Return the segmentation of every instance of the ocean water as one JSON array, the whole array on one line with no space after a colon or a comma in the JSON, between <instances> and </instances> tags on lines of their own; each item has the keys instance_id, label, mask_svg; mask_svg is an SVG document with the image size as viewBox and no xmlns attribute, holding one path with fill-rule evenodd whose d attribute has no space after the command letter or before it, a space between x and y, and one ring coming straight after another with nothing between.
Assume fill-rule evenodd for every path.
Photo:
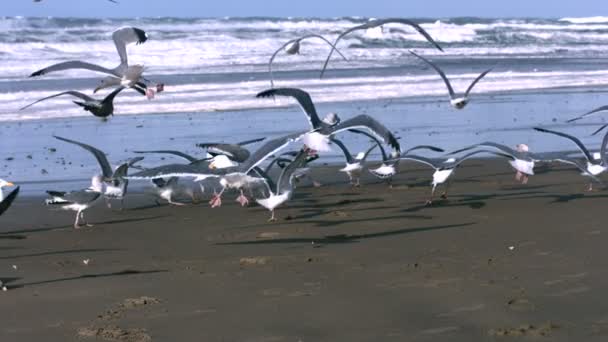
<instances>
[{"instance_id":1,"label":"ocean water","mask_svg":"<svg viewBox=\"0 0 608 342\"><path fill-rule=\"evenodd\" d=\"M262 136L273 136L307 128L307 122L290 99L256 99L255 94L270 87L268 61L273 52L286 41L308 33L319 33L332 41L344 29L365 22L368 18L209 18L193 19L159 18L115 19L23 18L3 17L0 24L0 175L28 184L60 182L72 179L86 180L98 169L89 153L52 139L52 133L83 141L104 149L113 163L130 157L134 149L172 148L199 154L193 144L203 141L235 141ZM537 19L504 18L500 19L450 18L415 19L444 47L445 53L435 50L411 28L394 24L349 35L337 46L349 60L344 62L335 53L323 80L317 76L330 47L318 39L303 41L300 55L290 56L279 52L273 66L276 87L300 87L311 93L321 115L332 110L345 118L362 113L372 115L395 131L404 145L435 144L449 150L485 140L492 140L508 144L528 143L534 151L570 150L574 148L568 141L531 131L531 126L542 125L557 128L582 137L584 142L596 148L601 137L588 137L604 119L600 115L575 126L563 124L566 119L607 103L608 77L608 17ZM82 70L53 73L35 79L27 76L34 71L54 63L77 59L112 67L120 62L110 35L114 29L126 25L137 26L149 34L147 43L128 46L130 63L145 64L147 78L166 84L165 91L150 101L131 91L122 92L115 100L115 116L104 123L71 103L71 98L56 98L21 111L21 107L37 99L60 91L73 90L91 93L102 75ZM494 70L475 87L472 103L462 112L449 107L445 86L437 74L410 54L408 48L435 60L447 73L456 89L464 90L472 79L488 67ZM365 150L366 139L345 136L345 142L355 150ZM148 156L143 164L150 166L171 160ZM340 161L339 150L324 157L322 162Z\"/></svg>"}]
</instances>

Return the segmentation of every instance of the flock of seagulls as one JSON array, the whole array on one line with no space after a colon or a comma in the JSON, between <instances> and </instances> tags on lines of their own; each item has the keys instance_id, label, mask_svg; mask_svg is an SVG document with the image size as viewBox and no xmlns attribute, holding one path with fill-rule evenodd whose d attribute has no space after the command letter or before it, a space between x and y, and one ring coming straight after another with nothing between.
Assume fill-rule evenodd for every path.
<instances>
[{"instance_id":1,"label":"flock of seagulls","mask_svg":"<svg viewBox=\"0 0 608 342\"><path fill-rule=\"evenodd\" d=\"M319 114L311 97L304 89L276 87L272 75L272 64L276 56L282 51L289 55L299 54L302 41L315 38L326 42L331 50L320 72L323 77L334 50L345 60L348 58L338 49L339 41L354 31L381 27L386 24L401 24L415 29L434 48L443 52L442 47L419 25L407 19L392 18L375 20L350 28L339 34L333 42L318 34L310 33L282 44L270 57L268 65L271 87L258 93L255 97L262 99L281 97L291 98L300 106L308 124L307 128L279 137L263 138L240 142L207 142L196 145L206 151L205 157L200 158L176 150L152 150L132 151L139 155L112 168L103 151L85 143L58 136L54 138L85 150L92 154L100 166L100 174L93 176L90 187L70 192L50 191L46 204L77 212L73 227L78 228L85 223L84 212L104 198L109 208L112 200L124 201L130 180L149 180L158 198L174 205L185 205L176 199L177 187L181 179L188 178L198 185L200 192L210 194L209 204L212 208L221 206L224 194L231 191L237 194L236 200L243 206L249 205L253 200L270 211L270 221L276 220L275 209L292 198L299 180L305 177L311 179L309 164L336 146L344 154L345 166L338 171L345 173L353 186L361 186L360 178L365 170L391 185L391 180L399 171L401 161L417 162L432 167L430 199L426 203L432 204L437 187L445 183L445 189L441 196L447 198L448 188L458 166L468 159L481 154L487 154L506 159L515 172L515 180L525 184L534 173L535 165L541 162L560 162L573 165L594 182L602 183L597 176L608 169L607 143L608 133L603 137L600 153L591 153L577 138L564 133L537 127L536 131L571 140L581 151L583 159L564 154L552 159L544 159L531 152L527 145L521 144L513 148L490 141L478 143L435 157L420 155L413 152L446 153L439 147L425 145L402 148L398 138L384 125L369 115L360 115L344 119L335 113ZM75 103L96 116L106 119L114 113L113 99L123 90L132 89L151 99L165 88L163 84L153 84L143 76L145 66L128 63L126 45L141 44L149 40L145 30L133 27L122 27L113 32L112 37L120 59L120 64L112 69L79 60L58 63L32 73L30 77L39 77L49 73L72 69L82 69L108 75L99 82L94 92L106 88L115 88L106 98L98 100L76 91L66 91L40 99L22 109L51 98L68 95L78 99ZM470 102L470 90L492 70L482 71L462 95L457 95L443 70L433 62L410 50L412 55L432 68L444 80L453 108L462 109ZM142 154L171 154L181 158L183 162L144 168L138 164L143 160ZM369 147L358 153L352 153L339 137L345 134L359 135L370 141ZM18 187L5 199L0 190L0 214L9 206L18 193ZM370 152L379 149L382 160L370 167ZM576 121L608 109L606 105L569 121ZM14 184L0 180L0 188ZM249 149L250 144L261 144L257 149ZM131 168L138 170L134 173L129 172ZM315 186L321 185L313 180Z\"/></svg>"}]
</instances>

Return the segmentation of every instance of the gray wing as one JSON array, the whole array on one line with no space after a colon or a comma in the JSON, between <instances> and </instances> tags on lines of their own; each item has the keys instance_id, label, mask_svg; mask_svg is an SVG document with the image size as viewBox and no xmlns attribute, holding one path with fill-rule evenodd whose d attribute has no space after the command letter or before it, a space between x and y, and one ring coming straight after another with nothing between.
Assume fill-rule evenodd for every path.
<instances>
[{"instance_id":1,"label":"gray wing","mask_svg":"<svg viewBox=\"0 0 608 342\"><path fill-rule=\"evenodd\" d=\"M444 82L449 92L450 97L453 98L455 97L455 93L449 80L445 74L439 67L429 60L421 56L410 50L411 54L417 57L426 63L430 66L440 75Z\"/></svg>"},{"instance_id":2,"label":"gray wing","mask_svg":"<svg viewBox=\"0 0 608 342\"><path fill-rule=\"evenodd\" d=\"M92 191L80 190L82 191L77 191L69 192L63 195L62 199L69 203L84 204L90 203L96 200L101 194L100 192Z\"/></svg>"},{"instance_id":3,"label":"gray wing","mask_svg":"<svg viewBox=\"0 0 608 342\"><path fill-rule=\"evenodd\" d=\"M208 163L194 163L192 164L168 164L138 172L134 174L124 177L127 179L149 179L175 177L199 177L203 176L212 177L220 177L226 170L213 170L209 168Z\"/></svg>"},{"instance_id":4,"label":"gray wing","mask_svg":"<svg viewBox=\"0 0 608 342\"><path fill-rule=\"evenodd\" d=\"M260 142L266 139L264 136L263 138L259 138L248 140L243 141L236 143L236 145L243 146L249 145L255 143Z\"/></svg>"},{"instance_id":5,"label":"gray wing","mask_svg":"<svg viewBox=\"0 0 608 342\"><path fill-rule=\"evenodd\" d=\"M366 136L373 140L377 145L380 149L382 155L383 161L387 161L389 159L387 154L383 146L382 147L382 142L375 136L371 134L366 131L364 131L356 129L350 129L349 131L357 134L361 134Z\"/></svg>"},{"instance_id":6,"label":"gray wing","mask_svg":"<svg viewBox=\"0 0 608 342\"><path fill-rule=\"evenodd\" d=\"M241 172L248 173L255 167L262 163L266 159L271 156L290 145L292 143L300 139L302 135L308 132L300 132L298 133L291 134L270 140L265 143L257 150L244 162L239 165L237 169Z\"/></svg>"},{"instance_id":7,"label":"gray wing","mask_svg":"<svg viewBox=\"0 0 608 342\"><path fill-rule=\"evenodd\" d=\"M361 161L365 161L370 153L379 145L375 143L367 149L364 153L363 158L362 157Z\"/></svg>"},{"instance_id":8,"label":"gray wing","mask_svg":"<svg viewBox=\"0 0 608 342\"><path fill-rule=\"evenodd\" d=\"M230 159L239 163L244 162L250 156L250 152L246 149L238 145L232 144L210 143L202 143L195 145L201 148L206 148L209 153L214 154L219 154L227 156Z\"/></svg>"},{"instance_id":9,"label":"gray wing","mask_svg":"<svg viewBox=\"0 0 608 342\"><path fill-rule=\"evenodd\" d=\"M515 157L520 153L517 151L505 145L492 142L484 142L476 144L448 153L451 155L459 153L465 151L470 150L474 148L482 146L485 147L492 147L497 149L503 152L504 153L509 154Z\"/></svg>"},{"instance_id":10,"label":"gray wing","mask_svg":"<svg viewBox=\"0 0 608 342\"><path fill-rule=\"evenodd\" d=\"M413 161L427 165L435 169L439 169L441 166L439 162L435 160L421 156L415 155L402 154L398 159L404 160L408 160Z\"/></svg>"},{"instance_id":11,"label":"gray wing","mask_svg":"<svg viewBox=\"0 0 608 342\"><path fill-rule=\"evenodd\" d=\"M152 153L165 154L169 154L178 156L185 159L190 162L194 162L198 161L198 159L192 156L185 153L179 151L169 150L146 150L144 151L133 151L134 153L143 154Z\"/></svg>"},{"instance_id":12,"label":"gray wing","mask_svg":"<svg viewBox=\"0 0 608 342\"><path fill-rule=\"evenodd\" d=\"M342 151L346 160L347 164L348 162L349 164L354 162L354 157L353 159L352 155L345 145L339 139L335 138L331 138L331 141L337 145Z\"/></svg>"},{"instance_id":13,"label":"gray wing","mask_svg":"<svg viewBox=\"0 0 608 342\"><path fill-rule=\"evenodd\" d=\"M79 98L85 101L89 102L96 101L96 100L85 94L81 93L77 91L66 91L43 98L29 104L19 109L23 110L37 103L53 98L65 95L71 95Z\"/></svg>"},{"instance_id":14,"label":"gray wing","mask_svg":"<svg viewBox=\"0 0 608 342\"><path fill-rule=\"evenodd\" d=\"M113 174L113 178L116 179L120 180L127 176L128 171L129 167L130 167L136 163L144 159L144 157L135 157L122 164L118 167L115 170Z\"/></svg>"},{"instance_id":15,"label":"gray wing","mask_svg":"<svg viewBox=\"0 0 608 342\"><path fill-rule=\"evenodd\" d=\"M488 150L477 150L464 155L456 159L457 160L453 163L454 167L457 166L466 160L478 154L483 153L487 153L492 154L498 156L504 157L511 160L515 159L511 155L499 152Z\"/></svg>"},{"instance_id":16,"label":"gray wing","mask_svg":"<svg viewBox=\"0 0 608 342\"><path fill-rule=\"evenodd\" d=\"M105 153L98 149L92 146L79 142L65 138L57 136L52 136L55 138L62 141L77 145L85 149L94 155L98 162L101 168L103 176L106 178L112 178L113 172L111 166L106 157Z\"/></svg>"},{"instance_id":17,"label":"gray wing","mask_svg":"<svg viewBox=\"0 0 608 342\"><path fill-rule=\"evenodd\" d=\"M546 129L535 127L534 129L540 132L548 133L560 136L568 139L574 142L583 153L589 162L593 162L594 160L593 156L591 154L584 145L579 139L573 136L563 133Z\"/></svg>"},{"instance_id":18,"label":"gray wing","mask_svg":"<svg viewBox=\"0 0 608 342\"><path fill-rule=\"evenodd\" d=\"M356 129L365 129L367 130L385 143L391 146L396 152L400 152L400 145L394 135L382 124L368 115L357 115L359 116L346 120L331 128L334 134L342 131Z\"/></svg>"},{"instance_id":19,"label":"gray wing","mask_svg":"<svg viewBox=\"0 0 608 342\"><path fill-rule=\"evenodd\" d=\"M293 173L298 169L305 166L308 155L307 151L303 149L298 154L293 161L286 166L282 171L277 180L277 185L276 194L280 194L287 190L292 188Z\"/></svg>"},{"instance_id":20,"label":"gray wing","mask_svg":"<svg viewBox=\"0 0 608 342\"><path fill-rule=\"evenodd\" d=\"M391 23L399 23L411 26L418 32L425 37L425 39L431 43L439 50L443 52L443 50L439 44L430 36L430 34L419 25L415 23L410 20L401 18L389 18L385 19L379 20L374 20L361 25L356 26L346 30L341 33L335 40L333 45L336 46L339 41L345 36L354 31L359 30L372 28ZM336 47L333 47L328 56L324 64L320 77L322 78L326 69L330 59Z\"/></svg>"},{"instance_id":21,"label":"gray wing","mask_svg":"<svg viewBox=\"0 0 608 342\"><path fill-rule=\"evenodd\" d=\"M404 154L417 150L430 150L434 152L446 152L442 149L434 146L428 145L417 145L419 146L415 146L405 151Z\"/></svg>"},{"instance_id":22,"label":"gray wing","mask_svg":"<svg viewBox=\"0 0 608 342\"><path fill-rule=\"evenodd\" d=\"M463 96L467 97L468 96L470 92L477 83L490 72L492 71L492 69L488 69L479 75L470 85L467 89Z\"/></svg>"},{"instance_id":23,"label":"gray wing","mask_svg":"<svg viewBox=\"0 0 608 342\"><path fill-rule=\"evenodd\" d=\"M608 110L608 105L605 105L588 112L580 116L566 121L567 122L569 123L572 122L579 120L585 117L599 112Z\"/></svg>"},{"instance_id":24,"label":"gray wing","mask_svg":"<svg viewBox=\"0 0 608 342\"><path fill-rule=\"evenodd\" d=\"M148 38L146 33L142 30L134 27L130 27L126 26L118 29L113 32L112 37L121 60L121 65L128 65L128 61L126 49L126 45L133 43L140 44L145 42Z\"/></svg>"},{"instance_id":25,"label":"gray wing","mask_svg":"<svg viewBox=\"0 0 608 342\"><path fill-rule=\"evenodd\" d=\"M579 161L574 159L566 158L555 158L557 159L553 159L553 161L575 166L577 168L583 173L587 176L591 178L598 183L603 184L603 183L600 179L595 176L591 175L587 170L587 169L586 165Z\"/></svg>"},{"instance_id":26,"label":"gray wing","mask_svg":"<svg viewBox=\"0 0 608 342\"><path fill-rule=\"evenodd\" d=\"M298 102L304 112L307 116L309 122L313 129L315 129L321 126L321 121L318 116L316 109L309 94L301 89L293 88L277 88L275 89L271 89L261 92L256 95L257 98L273 97L277 95L282 96L286 96L295 98Z\"/></svg>"},{"instance_id":27,"label":"gray wing","mask_svg":"<svg viewBox=\"0 0 608 342\"><path fill-rule=\"evenodd\" d=\"M73 69L83 69L109 74L114 76L121 77L121 76L113 70L94 64L81 61L68 61L66 62L58 63L37 71L31 74L30 77L34 77L44 75L53 72L66 70Z\"/></svg>"},{"instance_id":28,"label":"gray wing","mask_svg":"<svg viewBox=\"0 0 608 342\"><path fill-rule=\"evenodd\" d=\"M600 152L603 165L606 166L608 166L608 157L606 153L608 152L608 133L606 133L603 139Z\"/></svg>"},{"instance_id":29,"label":"gray wing","mask_svg":"<svg viewBox=\"0 0 608 342\"><path fill-rule=\"evenodd\" d=\"M0 202L0 215L2 215L11 205L16 198L19 193L20 187L16 187L14 190L1 201Z\"/></svg>"}]
</instances>

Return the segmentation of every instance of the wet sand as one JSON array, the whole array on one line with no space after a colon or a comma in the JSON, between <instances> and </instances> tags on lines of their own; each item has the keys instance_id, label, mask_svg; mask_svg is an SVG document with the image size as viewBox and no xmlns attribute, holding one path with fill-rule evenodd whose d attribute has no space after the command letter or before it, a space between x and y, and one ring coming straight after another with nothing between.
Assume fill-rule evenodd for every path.
<instances>
[{"instance_id":1,"label":"wet sand","mask_svg":"<svg viewBox=\"0 0 608 342\"><path fill-rule=\"evenodd\" d=\"M0 341L255 341L505 341L517 340L578 341L605 341L608 335L608 305L604 291L608 283L607 226L604 221L608 195L606 191L584 192L587 181L570 168L544 168L526 185L516 185L507 162L494 160L470 160L458 170L449 198L428 207L423 204L429 194L430 170L405 164L392 189L366 176L362 188L352 188L331 168L314 168L313 177L331 178L323 188L299 187L293 200L277 211L279 222L267 223L269 212L258 206L239 208L228 195L222 208L210 209L206 204L156 207L152 198L136 194L128 198L126 211L109 210L102 204L86 213L94 228L72 229L73 213L51 211L42 205L42 198L23 198L0 218L0 277L9 290L0 294L2 313Z\"/></svg>"}]
</instances>

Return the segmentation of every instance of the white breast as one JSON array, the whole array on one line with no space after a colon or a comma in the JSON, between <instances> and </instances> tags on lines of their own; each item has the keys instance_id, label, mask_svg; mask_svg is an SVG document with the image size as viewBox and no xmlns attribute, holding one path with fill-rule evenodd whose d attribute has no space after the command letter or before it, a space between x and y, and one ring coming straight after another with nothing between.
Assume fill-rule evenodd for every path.
<instances>
[{"instance_id":1,"label":"white breast","mask_svg":"<svg viewBox=\"0 0 608 342\"><path fill-rule=\"evenodd\" d=\"M606 171L606 167L605 167L601 165L588 163L587 166L587 170L591 175L596 176Z\"/></svg>"},{"instance_id":2,"label":"white breast","mask_svg":"<svg viewBox=\"0 0 608 342\"><path fill-rule=\"evenodd\" d=\"M268 198L262 199L256 199L256 202L268 209L270 210L274 210L274 209L288 200L291 192L289 191L288 191L280 195L275 195L271 194Z\"/></svg>"},{"instance_id":3,"label":"white breast","mask_svg":"<svg viewBox=\"0 0 608 342\"><path fill-rule=\"evenodd\" d=\"M352 172L359 171L363 168L361 164L357 162L358 163L351 163L353 164L347 163L346 166L343 168L339 170L342 172L350 173Z\"/></svg>"},{"instance_id":4,"label":"white breast","mask_svg":"<svg viewBox=\"0 0 608 342\"><path fill-rule=\"evenodd\" d=\"M452 174L454 170L455 169L447 169L445 170L437 170L433 175L433 185L436 185L444 183Z\"/></svg>"},{"instance_id":5,"label":"white breast","mask_svg":"<svg viewBox=\"0 0 608 342\"><path fill-rule=\"evenodd\" d=\"M515 169L520 172L529 175L534 175L534 168L535 164L534 161L529 161L517 159L515 160L509 160L510 165Z\"/></svg>"},{"instance_id":6,"label":"white breast","mask_svg":"<svg viewBox=\"0 0 608 342\"><path fill-rule=\"evenodd\" d=\"M370 169L370 170L374 175L382 177L386 177L391 176L396 174L396 170L394 166L390 165L382 164L381 166L375 169Z\"/></svg>"},{"instance_id":7,"label":"white breast","mask_svg":"<svg viewBox=\"0 0 608 342\"><path fill-rule=\"evenodd\" d=\"M328 137L324 135L317 132L311 132L304 135L301 141L310 148L318 152L330 152L331 150L330 141Z\"/></svg>"}]
</instances>

